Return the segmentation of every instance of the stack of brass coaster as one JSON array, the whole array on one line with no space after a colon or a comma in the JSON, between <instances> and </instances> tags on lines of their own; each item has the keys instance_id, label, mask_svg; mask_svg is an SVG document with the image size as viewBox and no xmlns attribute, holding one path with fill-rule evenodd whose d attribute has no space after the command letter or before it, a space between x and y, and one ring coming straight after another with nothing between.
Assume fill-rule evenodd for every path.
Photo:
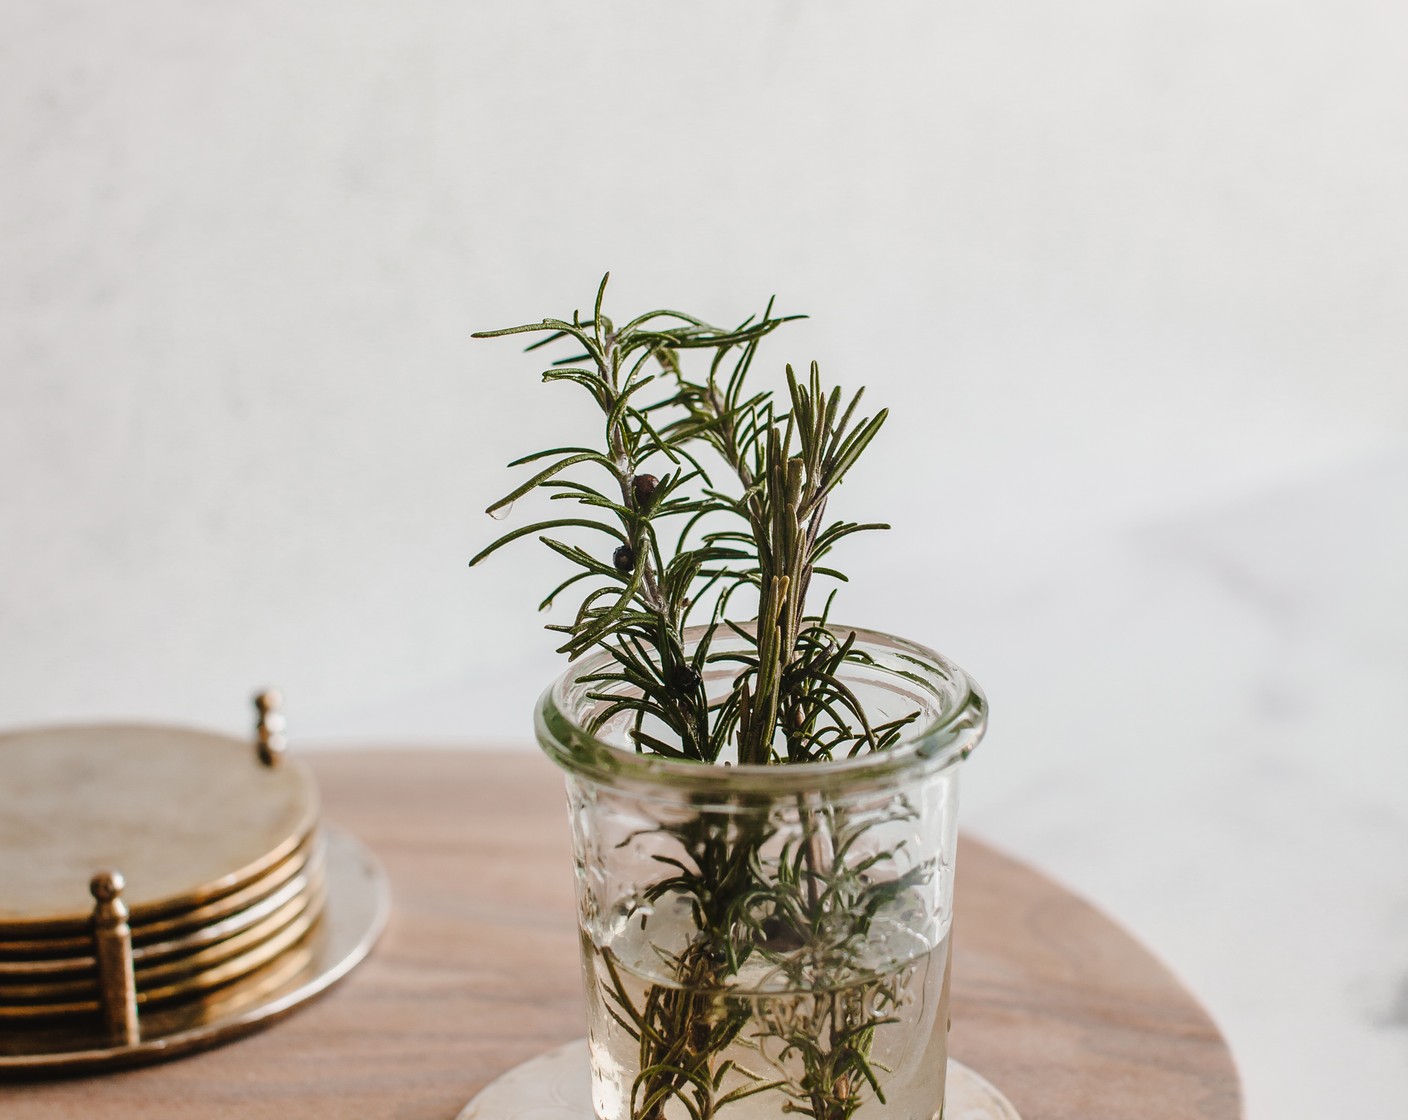
<instances>
[{"instance_id":1,"label":"stack of brass coaster","mask_svg":"<svg viewBox=\"0 0 1408 1120\"><path fill-rule=\"evenodd\" d=\"M261 695L257 744L192 730L135 726L64 727L0 735L0 1073L122 1064L176 1053L239 1034L322 990L365 956L384 922L388 902L384 878L371 857L347 836L321 822L316 784L307 768L285 752L274 697Z\"/></svg>"}]
</instances>

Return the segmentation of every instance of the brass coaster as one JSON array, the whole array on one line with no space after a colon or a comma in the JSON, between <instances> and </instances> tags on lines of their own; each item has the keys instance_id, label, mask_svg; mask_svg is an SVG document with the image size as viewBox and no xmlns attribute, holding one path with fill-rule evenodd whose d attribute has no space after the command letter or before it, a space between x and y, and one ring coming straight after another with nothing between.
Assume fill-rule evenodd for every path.
<instances>
[{"instance_id":1,"label":"brass coaster","mask_svg":"<svg viewBox=\"0 0 1408 1120\"><path fill-rule=\"evenodd\" d=\"M459 1114L457 1120L595 1120L591 1102L591 1090L587 1041L581 1038L532 1059L505 1073L482 1091ZM932 1120L989 1120L1020 1120L1019 1114L1006 1098L983 1078L962 1064L949 1060L946 1095L942 1109L936 1106Z\"/></svg>"},{"instance_id":2,"label":"brass coaster","mask_svg":"<svg viewBox=\"0 0 1408 1120\"><path fill-rule=\"evenodd\" d=\"M259 969L199 996L166 1005L144 1006L140 1018L141 1039L131 1045L109 1046L101 1016L92 1016L81 1030L68 1020L61 1025L26 1024L20 1029L0 1028L0 1078L92 1070L155 1061L230 1040L283 1016L330 987L366 956L384 928L390 905L388 882L376 859L351 836L325 824L327 893L320 920L301 932Z\"/></svg>"},{"instance_id":3,"label":"brass coaster","mask_svg":"<svg viewBox=\"0 0 1408 1120\"><path fill-rule=\"evenodd\" d=\"M208 940L217 929L230 933L251 923L301 889L308 878L321 878L321 855L312 836L285 861L260 879L206 904L162 918L131 924L135 959L140 969L143 959L153 959L195 941ZM91 928L79 936L52 936L0 941L0 986L9 978L90 972L95 968Z\"/></svg>"},{"instance_id":4,"label":"brass coaster","mask_svg":"<svg viewBox=\"0 0 1408 1120\"><path fill-rule=\"evenodd\" d=\"M151 947L165 952L154 962L138 959L134 950L136 1002L142 1007L159 1000L179 998L218 986L260 967L297 942L317 920L325 900L321 870L315 881L297 880L289 886L305 886L303 890L282 900L278 906L257 915L258 920L244 925L243 915L237 916L241 924L237 931L212 926L175 952L168 944ZM0 1028L11 1019L97 1014L101 1011L98 975L95 966L89 976L24 983L0 978Z\"/></svg>"},{"instance_id":5,"label":"brass coaster","mask_svg":"<svg viewBox=\"0 0 1408 1120\"><path fill-rule=\"evenodd\" d=\"M21 731L0 736L0 773L4 774L0 811L0 944L87 935L94 908L88 885L96 870L119 868L129 883L123 896L133 926L198 908L258 881L289 859L313 832L318 818L318 796L311 774L295 758L280 759L279 765L260 765L249 745L229 737L186 729L145 726L92 725Z\"/></svg>"}]
</instances>

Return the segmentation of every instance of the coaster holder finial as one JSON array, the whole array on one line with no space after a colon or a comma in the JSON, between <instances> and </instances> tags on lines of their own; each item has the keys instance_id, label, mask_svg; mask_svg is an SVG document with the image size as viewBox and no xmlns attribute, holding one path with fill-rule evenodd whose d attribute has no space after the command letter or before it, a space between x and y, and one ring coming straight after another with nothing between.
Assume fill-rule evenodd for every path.
<instances>
[{"instance_id":1,"label":"coaster holder finial","mask_svg":"<svg viewBox=\"0 0 1408 1120\"><path fill-rule=\"evenodd\" d=\"M267 766L274 767L280 763L287 750L287 741L285 735L286 721L281 709L283 701L281 693L273 688L259 693L253 698L257 714L256 732L258 757Z\"/></svg>"},{"instance_id":2,"label":"coaster holder finial","mask_svg":"<svg viewBox=\"0 0 1408 1120\"><path fill-rule=\"evenodd\" d=\"M121 896L125 885L124 877L118 871L100 871L90 881L90 892L95 901L92 918L95 958L97 967L101 1007L110 1039L114 1045L135 1045L140 1038L129 911Z\"/></svg>"}]
</instances>

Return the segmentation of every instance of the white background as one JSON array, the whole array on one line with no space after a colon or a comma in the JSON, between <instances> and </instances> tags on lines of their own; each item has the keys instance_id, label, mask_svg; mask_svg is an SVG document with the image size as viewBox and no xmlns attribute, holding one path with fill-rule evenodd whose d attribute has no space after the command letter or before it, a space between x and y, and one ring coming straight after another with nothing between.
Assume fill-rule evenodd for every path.
<instances>
[{"instance_id":1,"label":"white background","mask_svg":"<svg viewBox=\"0 0 1408 1120\"><path fill-rule=\"evenodd\" d=\"M595 423L569 386L543 387L514 342L471 343L470 331L585 308L605 268L618 318L663 303L734 322L766 301L814 316L774 341L767 366L810 360L894 410L884 438L837 497L838 515L892 520L889 538L852 546L839 616L941 647L986 684L996 716L968 779L970 826L1079 888L1137 931L1206 1001L1228 1035L1244 1075L1251 1120L1400 1116L1408 1106L1408 507L1408 18L1390 2L784 3L8 3L0 20L0 725L125 716L246 729L251 688L281 683L297 738L330 742L527 742L530 702L558 665L531 609L558 567L529 544L472 573L464 562L501 527L478 512L512 482L504 461L542 445L591 439Z\"/></svg>"}]
</instances>

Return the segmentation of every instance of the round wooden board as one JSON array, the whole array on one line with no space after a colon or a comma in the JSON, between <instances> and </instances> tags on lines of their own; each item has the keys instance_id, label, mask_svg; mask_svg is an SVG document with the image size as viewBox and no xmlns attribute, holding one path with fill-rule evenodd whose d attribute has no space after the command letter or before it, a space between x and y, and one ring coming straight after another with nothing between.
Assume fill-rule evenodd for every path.
<instances>
[{"instance_id":1,"label":"round wooden board","mask_svg":"<svg viewBox=\"0 0 1408 1120\"><path fill-rule=\"evenodd\" d=\"M395 910L387 932L370 960L331 994L271 1029L231 1045L169 1064L96 1078L0 1085L0 1113L8 1120L53 1120L101 1116L108 1120L175 1120L218 1115L224 1120L355 1118L366 1120L450 1120L482 1087L521 1062L580 1036L585 1026L561 777L537 754L381 750L312 754L327 812L379 854L391 878ZM995 1085L1027 1120L1239 1120L1241 1109L1236 1073L1224 1041L1193 997L1140 945L1091 906L1035 872L970 839L960 847L956 909L952 1052Z\"/></svg>"}]
</instances>

